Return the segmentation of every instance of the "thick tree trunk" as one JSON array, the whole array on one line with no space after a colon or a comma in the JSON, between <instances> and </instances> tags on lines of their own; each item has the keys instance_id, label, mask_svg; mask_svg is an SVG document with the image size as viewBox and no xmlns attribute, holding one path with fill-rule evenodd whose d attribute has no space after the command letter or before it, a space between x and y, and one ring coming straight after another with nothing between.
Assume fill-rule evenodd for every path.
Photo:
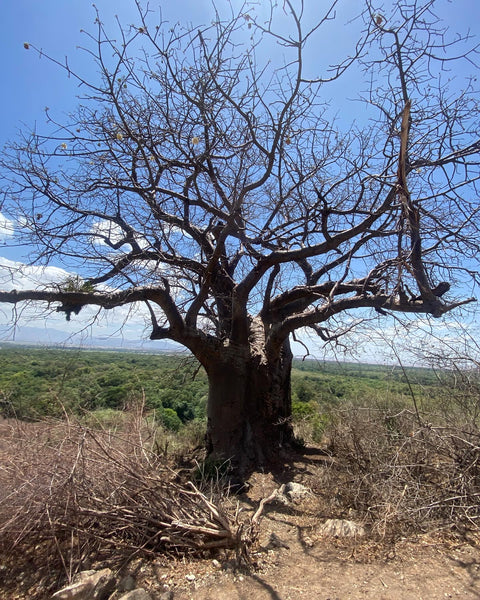
<instances>
[{"instance_id":1,"label":"thick tree trunk","mask_svg":"<svg viewBox=\"0 0 480 600\"><path fill-rule=\"evenodd\" d=\"M288 341L284 345L279 356L269 360L264 353L253 352L251 347L227 347L217 361L207 366L209 381L207 448L209 455L216 459L230 461L232 470L237 474L244 476L256 468L268 465L278 460L282 450L293 442L293 432L291 422L291 398L290 383L292 356Z\"/></svg>"}]
</instances>

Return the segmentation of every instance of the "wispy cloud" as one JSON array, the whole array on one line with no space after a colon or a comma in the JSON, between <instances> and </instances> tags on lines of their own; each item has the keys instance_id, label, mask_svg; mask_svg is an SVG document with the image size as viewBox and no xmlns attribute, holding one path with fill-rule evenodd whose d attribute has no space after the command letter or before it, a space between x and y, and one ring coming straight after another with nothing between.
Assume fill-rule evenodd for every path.
<instances>
[{"instance_id":1,"label":"wispy cloud","mask_svg":"<svg viewBox=\"0 0 480 600\"><path fill-rule=\"evenodd\" d=\"M51 266L33 266L1 257L0 260L0 285L2 289L7 291L15 289L19 290L30 289L36 289L52 283L59 283L66 280L71 274L63 269Z\"/></svg>"},{"instance_id":2,"label":"wispy cloud","mask_svg":"<svg viewBox=\"0 0 480 600\"><path fill-rule=\"evenodd\" d=\"M1 212L0 215L0 241L2 241L13 236L15 232L15 227L14 222L5 217Z\"/></svg>"},{"instance_id":3,"label":"wispy cloud","mask_svg":"<svg viewBox=\"0 0 480 600\"><path fill-rule=\"evenodd\" d=\"M21 327L40 327L63 333L66 341L79 335L88 344L88 336L99 336L107 338L137 340L148 338L149 330L149 313L146 307L140 303L120 307L106 311L94 306L86 306L68 322L63 313L58 313L55 306L49 306L45 303L22 302L17 305L0 304L0 335L5 338L12 338ZM0 257L0 289L9 290L42 289L54 283L58 284L75 274L54 266L32 266Z\"/></svg>"},{"instance_id":4,"label":"wispy cloud","mask_svg":"<svg viewBox=\"0 0 480 600\"><path fill-rule=\"evenodd\" d=\"M106 241L107 240L114 245L122 242L125 236L120 226L111 221L103 219L94 222L91 229L92 240L94 244L103 245L108 245Z\"/></svg>"}]
</instances>

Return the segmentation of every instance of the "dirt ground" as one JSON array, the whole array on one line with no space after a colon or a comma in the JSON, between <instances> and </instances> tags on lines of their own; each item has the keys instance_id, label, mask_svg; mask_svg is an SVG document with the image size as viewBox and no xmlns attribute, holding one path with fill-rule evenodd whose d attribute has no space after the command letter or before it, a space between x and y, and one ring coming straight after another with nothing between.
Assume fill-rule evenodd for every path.
<instances>
[{"instance_id":1,"label":"dirt ground","mask_svg":"<svg viewBox=\"0 0 480 600\"><path fill-rule=\"evenodd\" d=\"M355 539L324 536L321 532L321 526L325 519L318 516L322 505L313 494L286 506L275 501L266 506L258 543L252 558L253 564L251 568L236 570L232 562L215 559L193 562L179 562L175 565L143 565L143 576L139 573L138 579L152 594L152 598L161 598L164 592L171 590L173 600L327 600L351 600L367 598L378 600L438 600L447 598L480 599L480 536L462 540L455 535L441 531L388 543L370 536ZM262 497L267 497L278 484L278 476L256 474L250 479L251 489L243 500L255 508ZM293 479L308 487L323 466L312 460L303 460L293 465L289 475L295 474Z\"/></svg>"},{"instance_id":2,"label":"dirt ground","mask_svg":"<svg viewBox=\"0 0 480 600\"><path fill-rule=\"evenodd\" d=\"M187 587L183 584L173 596L174 600L247 600L293 600L300 598L307 600L340 600L370 598L377 600L436 600L448 598L480 599L480 570L477 552L459 548L447 550L420 545L414 548L404 548L405 552L391 560L356 561L353 557L341 557L325 545L316 547L307 552L294 545L287 549L278 550L267 568L251 575L217 575L201 576ZM188 572L195 573L193 566Z\"/></svg>"}]
</instances>

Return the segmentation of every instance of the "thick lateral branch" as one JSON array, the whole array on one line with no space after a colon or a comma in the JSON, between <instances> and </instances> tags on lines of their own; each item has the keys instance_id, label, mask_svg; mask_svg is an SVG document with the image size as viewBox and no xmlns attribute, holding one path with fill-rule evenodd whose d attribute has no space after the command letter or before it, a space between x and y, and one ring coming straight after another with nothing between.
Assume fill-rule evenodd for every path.
<instances>
[{"instance_id":1,"label":"thick lateral branch","mask_svg":"<svg viewBox=\"0 0 480 600\"><path fill-rule=\"evenodd\" d=\"M364 279L359 280L354 280L343 283L329 281L322 284L310 286L298 286L280 295L273 299L270 305L270 311L273 312L283 309L288 309L292 303L302 300L309 303L313 302L320 297L327 297L331 294L338 295L355 292L365 294L378 292L378 286L369 283Z\"/></svg>"},{"instance_id":2,"label":"thick lateral branch","mask_svg":"<svg viewBox=\"0 0 480 600\"><path fill-rule=\"evenodd\" d=\"M97 305L109 309L129 303L146 300L156 300L153 296L162 294L164 290L154 290L146 288L134 288L128 290L109 293L87 292L78 291L44 290L22 290L0 291L0 302L15 303L31 300L62 303L81 306L88 305Z\"/></svg>"},{"instance_id":3,"label":"thick lateral branch","mask_svg":"<svg viewBox=\"0 0 480 600\"><path fill-rule=\"evenodd\" d=\"M363 308L374 308L380 311L390 311L406 313L420 313L431 314L435 317L439 317L448 312L460 306L477 301L472 297L465 300L452 303L444 303L437 298L434 309L429 303L421 301L407 301L378 293L375 297L370 296L358 295L329 302L310 311L288 317L277 327L271 333L270 344L277 346L291 333L299 328L306 327L324 322L335 315L348 310Z\"/></svg>"},{"instance_id":4,"label":"thick lateral branch","mask_svg":"<svg viewBox=\"0 0 480 600\"><path fill-rule=\"evenodd\" d=\"M50 303L61 303L57 311L66 313L68 321L72 312L78 314L82 307L89 305L99 306L106 309L110 309L127 304L138 302L151 301L160 306L167 317L171 327L179 329L183 327L183 321L173 300L166 290L159 288L138 287L109 293L91 292L51 290L22 290L0 291L0 302L15 304L24 301L42 301Z\"/></svg>"},{"instance_id":5,"label":"thick lateral branch","mask_svg":"<svg viewBox=\"0 0 480 600\"><path fill-rule=\"evenodd\" d=\"M404 216L409 226L411 245L410 258L411 269L420 291L423 301L427 304L437 307L440 315L436 315L434 311L430 311L436 316L440 316L442 314L440 306L437 299L430 286L424 267L422 259L422 248L420 230L420 212L417 206L412 202L407 183L407 166L408 146L410 123L411 102L408 100L405 105L402 117L401 128L401 140L398 171L398 188L399 198L402 204Z\"/></svg>"}]
</instances>

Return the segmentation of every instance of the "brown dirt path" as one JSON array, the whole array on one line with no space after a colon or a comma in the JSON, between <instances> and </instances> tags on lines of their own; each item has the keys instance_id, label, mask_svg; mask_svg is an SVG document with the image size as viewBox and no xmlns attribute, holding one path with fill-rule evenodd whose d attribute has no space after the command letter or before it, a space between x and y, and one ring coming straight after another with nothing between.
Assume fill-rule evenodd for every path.
<instances>
[{"instance_id":1,"label":"brown dirt path","mask_svg":"<svg viewBox=\"0 0 480 600\"><path fill-rule=\"evenodd\" d=\"M480 598L480 568L478 553L474 557L469 550L459 549L448 555L436 549L421 547L408 558L397 558L391 562L377 561L366 564L332 557L322 549L315 550L308 554L300 554L293 550L279 549L274 565L264 572L248 575L216 575L194 581L187 586L183 585L174 594L174 600L295 600L299 598L306 600L353 600L367 598L378 600L438 600L448 598L460 598L471 600Z\"/></svg>"}]
</instances>

